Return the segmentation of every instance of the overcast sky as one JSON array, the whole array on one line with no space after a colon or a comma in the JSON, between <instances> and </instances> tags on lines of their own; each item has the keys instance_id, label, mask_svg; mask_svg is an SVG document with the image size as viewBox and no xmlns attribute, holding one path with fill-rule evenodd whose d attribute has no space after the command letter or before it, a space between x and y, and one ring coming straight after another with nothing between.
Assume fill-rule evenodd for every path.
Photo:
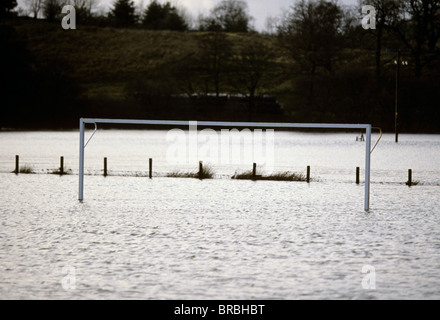
<instances>
[{"instance_id":1,"label":"overcast sky","mask_svg":"<svg viewBox=\"0 0 440 320\"><path fill-rule=\"evenodd\" d=\"M268 17L275 17L281 15L281 13L290 7L296 0L247 0L249 8L250 14L254 19L253 23L255 28L259 31L261 31L266 28L266 21ZM207 15L212 8L222 0L157 0L161 3L171 2L173 4L185 8L192 17L196 18L201 14ZM100 9L106 11L111 7L115 0L98 0ZM151 0L134 0L135 4L138 5L143 4L144 7L148 6ZM346 4L350 5L358 3L358 0L339 0L339 4ZM20 6L24 7L25 0L17 0Z\"/></svg>"}]
</instances>

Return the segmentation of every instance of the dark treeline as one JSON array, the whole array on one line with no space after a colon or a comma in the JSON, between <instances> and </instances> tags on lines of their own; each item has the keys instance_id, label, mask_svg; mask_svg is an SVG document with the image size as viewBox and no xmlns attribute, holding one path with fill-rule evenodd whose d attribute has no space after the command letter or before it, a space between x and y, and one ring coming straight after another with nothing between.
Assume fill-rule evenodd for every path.
<instances>
[{"instance_id":1,"label":"dark treeline","mask_svg":"<svg viewBox=\"0 0 440 320\"><path fill-rule=\"evenodd\" d=\"M258 32L254 30L247 3L241 0L220 1L207 16L200 16L196 22L181 8L177 8L169 2L152 1L141 10L131 0L116 0L108 13L95 14L96 1L89 0L28 0L30 17L26 23L43 24L49 24L40 28L59 44L52 44L53 50L43 49L32 41L33 33L13 20L20 20L12 11L16 4L14 0L7 0L2 3L0 38L8 49L1 52L2 84L1 93L3 98L0 125L16 127L34 123L43 123L41 119L59 119L58 123L77 125L78 116L230 120L371 123L388 131L393 131L397 98L400 132L440 132L440 58L440 0L361 0L358 6L350 7L341 6L336 1L310 0L293 1L289 10L271 21L270 32ZM61 9L68 2L76 8L77 30L66 31L62 36L59 24L63 16ZM376 10L375 29L365 29L361 24L367 13L361 13L362 5L372 5ZM96 52L90 48L99 35L107 42L110 32L119 38L122 48L115 42ZM63 37L83 44L84 55L69 53L73 49ZM111 88L112 94L93 94L98 88ZM141 51L137 57L126 52L139 47ZM87 67L77 68L77 60L81 60ZM109 62L107 68L100 67L104 59ZM151 45L142 48L139 39ZM58 50L66 55L53 54ZM121 57L127 60L124 68Z\"/></svg>"}]
</instances>

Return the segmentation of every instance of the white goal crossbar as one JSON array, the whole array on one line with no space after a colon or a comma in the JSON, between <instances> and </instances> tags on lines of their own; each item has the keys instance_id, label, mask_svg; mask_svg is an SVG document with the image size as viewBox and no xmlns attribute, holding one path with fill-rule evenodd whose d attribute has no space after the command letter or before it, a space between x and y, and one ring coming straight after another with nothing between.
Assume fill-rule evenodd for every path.
<instances>
[{"instance_id":1,"label":"white goal crossbar","mask_svg":"<svg viewBox=\"0 0 440 320\"><path fill-rule=\"evenodd\" d=\"M370 203L370 174L371 152L371 140L372 124L331 124L309 123L273 123L251 122L227 122L205 121L196 121L197 125L204 127L225 127L232 128L236 127L255 128L277 128L322 129L362 129L366 131L365 172L365 183L364 206L364 211L369 211ZM81 118L80 121L79 159L79 189L78 198L81 202L84 198L84 156L85 148L88 142L85 145L85 124L94 124L96 129L96 124L122 124L145 125L183 126L188 126L195 122L193 121L143 120L113 119L101 119Z\"/></svg>"}]
</instances>

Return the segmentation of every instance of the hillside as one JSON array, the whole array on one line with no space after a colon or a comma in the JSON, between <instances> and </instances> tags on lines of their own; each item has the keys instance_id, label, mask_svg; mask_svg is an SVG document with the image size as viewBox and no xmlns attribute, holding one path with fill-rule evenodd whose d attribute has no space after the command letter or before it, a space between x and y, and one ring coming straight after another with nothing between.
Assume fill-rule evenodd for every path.
<instances>
[{"instance_id":1,"label":"hillside","mask_svg":"<svg viewBox=\"0 0 440 320\"><path fill-rule=\"evenodd\" d=\"M76 127L78 117L92 117L250 121L335 122L348 123L371 123L393 132L395 99L394 85L395 67L384 64L383 79L377 83L374 72L374 51L360 48L348 48L338 53L332 72L320 68L312 75L307 73L305 66L294 61L277 37L253 33L219 33L158 31L89 26L81 26L74 30L63 30L60 25L38 20L21 18L0 23L2 41L10 49L2 52L3 81L8 84L2 88L5 103L2 109L0 127L53 127L54 119L57 127L63 128ZM437 75L414 80L409 69L402 70L399 112L401 132L440 132L440 113L435 103L440 97Z\"/></svg>"},{"instance_id":2,"label":"hillside","mask_svg":"<svg viewBox=\"0 0 440 320\"><path fill-rule=\"evenodd\" d=\"M66 109L67 125L76 125L77 119L69 121L79 116L108 117L164 118L173 119L257 120L272 119L278 121L287 120L274 98L265 98L257 96L268 92L261 85L253 92L252 111L249 107L248 99L239 97L249 94L231 80L234 66L228 64L228 75L225 69L216 69L215 63L221 63L225 52L238 52L251 43L262 43L269 48L277 44L274 38L256 34L224 34L221 39L213 39L212 48L205 47L211 35L207 33L194 32L153 31L138 29L121 29L102 27L82 27L76 30L64 30L57 24L25 19L18 19L6 24L14 29L16 37L13 43L23 45L29 58L26 62L31 64L31 69L43 73L45 78L54 76L57 83L67 83L69 87L61 89L75 94L75 100L70 107L70 113ZM58 95L56 87L48 83L43 86L48 90L45 95ZM56 114L62 112L55 105L42 114L53 116L53 109L57 109ZM216 98L216 91L219 95L232 94L235 99ZM61 95L53 104L65 101L68 97ZM217 72L216 85L210 77ZM9 118L15 116L13 111ZM24 64L18 60L16 64Z\"/></svg>"},{"instance_id":3,"label":"hillside","mask_svg":"<svg viewBox=\"0 0 440 320\"><path fill-rule=\"evenodd\" d=\"M94 98L104 95L114 99L120 99L124 97L124 88L127 82L136 79L153 74L156 78L158 70L164 72L189 58L201 55L200 43L207 33L195 32L153 31L141 29L120 29L104 27L82 27L76 30L64 30L57 24L50 24L43 21L24 21L15 25L16 30L25 41L30 52L39 63L48 64L55 64L60 68L60 72L68 74L72 78L78 81L86 91L89 98ZM244 34L228 34L227 37L235 48L242 46L256 38L260 41L264 41L273 46L275 39L256 34L248 35Z\"/></svg>"}]
</instances>

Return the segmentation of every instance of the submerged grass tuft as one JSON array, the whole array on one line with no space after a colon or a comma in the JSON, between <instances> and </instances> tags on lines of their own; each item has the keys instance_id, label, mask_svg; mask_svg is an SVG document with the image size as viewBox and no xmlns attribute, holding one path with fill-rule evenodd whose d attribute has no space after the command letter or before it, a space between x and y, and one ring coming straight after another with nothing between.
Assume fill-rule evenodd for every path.
<instances>
[{"instance_id":1,"label":"submerged grass tuft","mask_svg":"<svg viewBox=\"0 0 440 320\"><path fill-rule=\"evenodd\" d=\"M411 183L410 185L408 180L405 184L408 186L416 186L420 184L420 181L416 181L418 180L414 181L411 181Z\"/></svg>"},{"instance_id":2,"label":"submerged grass tuft","mask_svg":"<svg viewBox=\"0 0 440 320\"><path fill-rule=\"evenodd\" d=\"M180 178L195 178L196 173L185 172L179 171L174 171L166 174L167 177Z\"/></svg>"},{"instance_id":3,"label":"submerged grass tuft","mask_svg":"<svg viewBox=\"0 0 440 320\"><path fill-rule=\"evenodd\" d=\"M35 173L35 171L32 166L28 165L24 165L19 168L19 173L27 174L31 174Z\"/></svg>"},{"instance_id":4,"label":"submerged grass tuft","mask_svg":"<svg viewBox=\"0 0 440 320\"><path fill-rule=\"evenodd\" d=\"M232 179L243 180L260 180L281 181L307 181L307 179L305 175L287 171L285 172L280 172L268 175L253 175L253 171L251 170L252 171L247 171L243 173L235 173L232 177Z\"/></svg>"},{"instance_id":5,"label":"submerged grass tuft","mask_svg":"<svg viewBox=\"0 0 440 320\"><path fill-rule=\"evenodd\" d=\"M212 179L214 176L214 172L212 168L208 166L203 166L202 171L200 172L190 172L174 171L170 173L167 174L167 177L182 178L186 178L207 179Z\"/></svg>"},{"instance_id":6,"label":"submerged grass tuft","mask_svg":"<svg viewBox=\"0 0 440 320\"><path fill-rule=\"evenodd\" d=\"M253 177L253 172L251 169L250 171L246 171L241 173L237 173L237 171L232 177L232 179L243 180L251 180L258 177L262 177L260 176Z\"/></svg>"},{"instance_id":7,"label":"submerged grass tuft","mask_svg":"<svg viewBox=\"0 0 440 320\"><path fill-rule=\"evenodd\" d=\"M306 175L292 172L279 172L262 178L266 180L283 181L298 181L303 182L307 181L307 179Z\"/></svg>"},{"instance_id":8,"label":"submerged grass tuft","mask_svg":"<svg viewBox=\"0 0 440 320\"><path fill-rule=\"evenodd\" d=\"M214 170L209 166L203 166L202 171L197 173L197 178L200 179L212 179L214 176Z\"/></svg>"},{"instance_id":9,"label":"submerged grass tuft","mask_svg":"<svg viewBox=\"0 0 440 320\"><path fill-rule=\"evenodd\" d=\"M63 169L63 171L61 171L61 168L59 168L57 169L52 170L48 173L58 175L68 175L72 174L72 170L70 169Z\"/></svg>"}]
</instances>

